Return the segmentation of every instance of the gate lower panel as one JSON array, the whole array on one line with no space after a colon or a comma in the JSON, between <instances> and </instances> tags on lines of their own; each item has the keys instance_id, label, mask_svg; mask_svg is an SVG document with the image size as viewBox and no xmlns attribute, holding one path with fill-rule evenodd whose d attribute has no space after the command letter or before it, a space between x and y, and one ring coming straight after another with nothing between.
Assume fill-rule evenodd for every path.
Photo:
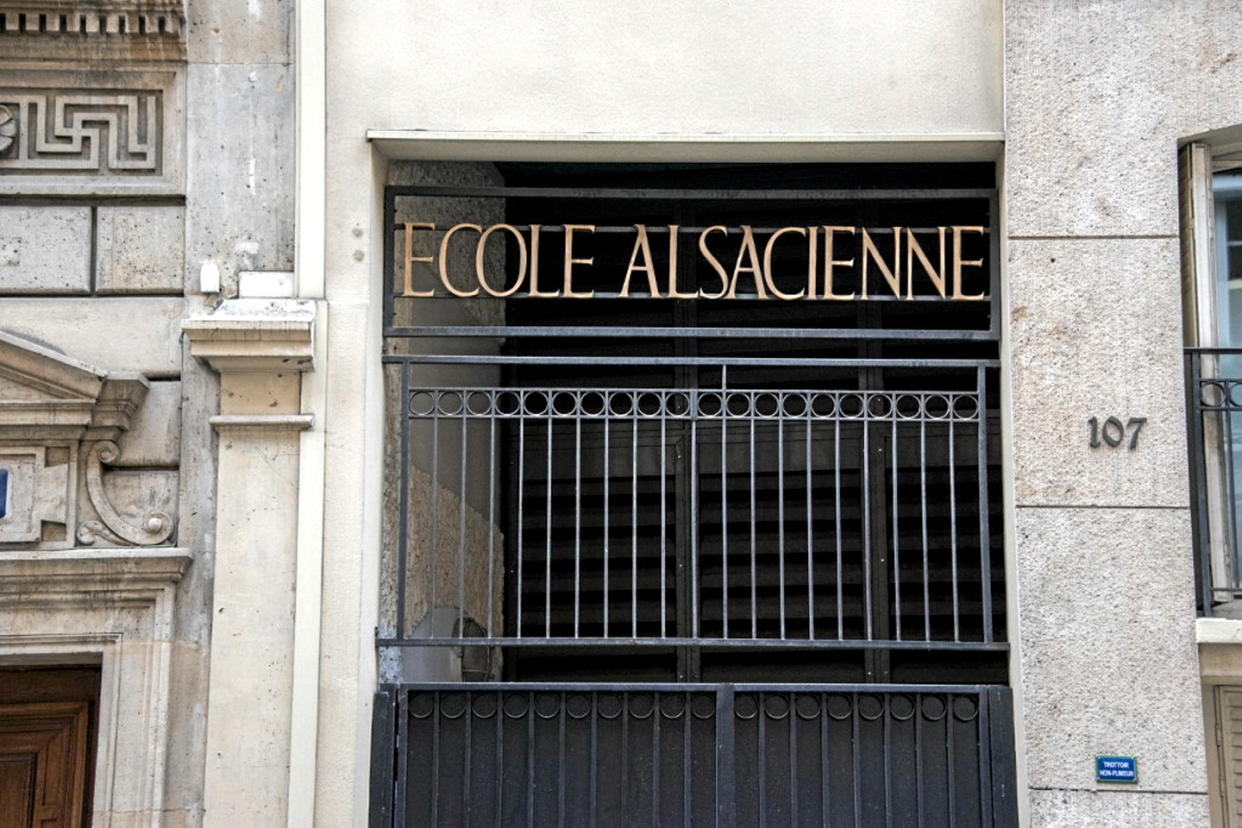
<instances>
[{"instance_id":1,"label":"gate lower panel","mask_svg":"<svg viewBox=\"0 0 1242 828\"><path fill-rule=\"evenodd\" d=\"M427 826L673 825L1006 826L1015 824L1011 691L995 686L790 685L486 684L388 685L377 695L372 825Z\"/></svg>"}]
</instances>

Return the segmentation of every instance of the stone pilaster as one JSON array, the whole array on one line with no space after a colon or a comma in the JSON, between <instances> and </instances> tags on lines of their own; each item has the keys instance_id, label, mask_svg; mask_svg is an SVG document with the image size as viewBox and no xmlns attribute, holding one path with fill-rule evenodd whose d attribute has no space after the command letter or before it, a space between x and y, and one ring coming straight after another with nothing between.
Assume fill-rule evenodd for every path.
<instances>
[{"instance_id":1,"label":"stone pilaster","mask_svg":"<svg viewBox=\"0 0 1242 828\"><path fill-rule=\"evenodd\" d=\"M299 432L312 426L312 416L300 413L301 372L311 369L314 304L292 300L242 299L226 301L214 314L184 323L192 352L221 374L221 412L210 420L218 435L216 522L217 530L210 658L205 791L205 826L278 825L286 823L293 671L298 502Z\"/></svg>"}]
</instances>

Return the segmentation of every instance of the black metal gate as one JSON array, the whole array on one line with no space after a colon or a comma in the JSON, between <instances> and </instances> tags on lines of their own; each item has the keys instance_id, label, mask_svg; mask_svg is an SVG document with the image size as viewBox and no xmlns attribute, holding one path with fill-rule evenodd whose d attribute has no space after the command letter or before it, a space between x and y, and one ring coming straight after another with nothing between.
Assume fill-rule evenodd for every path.
<instances>
[{"instance_id":1,"label":"black metal gate","mask_svg":"<svg viewBox=\"0 0 1242 828\"><path fill-rule=\"evenodd\" d=\"M1016 824L1010 691L1006 688L978 686L612 684L402 685L385 687L375 698L373 826L636 826L640 825L789 826L1008 826Z\"/></svg>"},{"instance_id":2,"label":"black metal gate","mask_svg":"<svg viewBox=\"0 0 1242 828\"><path fill-rule=\"evenodd\" d=\"M1016 824L998 448L999 239L993 174L964 164L914 168L582 169L515 166L502 187L428 184L387 188L384 329L390 439L379 654L388 680L374 699L372 818L374 826L664 825L1007 826ZM840 257L816 247L816 233L868 226L893 252L893 288L866 301L763 302L762 289L701 302L672 290L714 285L715 271L677 251L733 224L769 237L762 270L788 278ZM573 284L601 301L564 301L534 290L536 234L560 226L569 264L595 261ZM666 250L667 293L630 294L597 274L634 266L630 237L649 222ZM407 683L443 677L454 656L469 662L474 682ZM480 234L473 254L454 247L448 223ZM914 281L916 237L939 250L939 271L925 258ZM590 227L590 248L571 257L568 229ZM971 270L945 270L946 241ZM439 287L415 270L438 258ZM923 181L925 189L891 189L901 176ZM781 232L812 243L772 247ZM530 253L530 291L516 294ZM459 278L488 271L475 292ZM907 282L899 289L903 238Z\"/></svg>"}]
</instances>

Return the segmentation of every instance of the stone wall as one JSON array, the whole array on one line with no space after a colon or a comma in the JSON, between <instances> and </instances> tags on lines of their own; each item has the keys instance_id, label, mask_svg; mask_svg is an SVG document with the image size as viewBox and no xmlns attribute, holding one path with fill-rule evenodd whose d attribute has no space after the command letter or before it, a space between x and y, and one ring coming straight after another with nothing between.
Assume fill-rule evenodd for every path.
<instances>
[{"instance_id":1,"label":"stone wall","mask_svg":"<svg viewBox=\"0 0 1242 828\"><path fill-rule=\"evenodd\" d=\"M217 440L208 419L220 409L216 372L189 354L182 337L182 320L211 311L225 297L236 294L240 271L293 270L294 121L293 4L287 0L151 0L141 3L106 0L67 12L59 4L0 0L0 14L7 15L0 41L0 327L107 372L138 372L150 385L145 400L117 441L118 455L102 466L102 489L120 517L136 524L153 511L170 514L176 530L159 545L185 551L190 559L170 599L160 597L160 621L144 633L167 642L168 687L158 694L166 721L166 759L159 782L158 815L141 817L174 825L199 825L204 819L204 774L215 533ZM73 555L124 556L132 544L108 532L93 536L68 528ZM83 467L78 486L78 523L99 523ZM205 264L222 275L220 289L199 282Z\"/></svg>"},{"instance_id":2,"label":"stone wall","mask_svg":"<svg viewBox=\"0 0 1242 828\"><path fill-rule=\"evenodd\" d=\"M1015 520L1011 535L1011 583L1017 609L1017 684L1033 824L1206 825L1207 779L1204 763L1186 471L1177 195L1178 142L1211 129L1242 123L1242 62L1237 61L1242 22L1232 4L1197 0L1190 2L1066 3L1011 0L1006 5L1004 196L1007 208L1008 369L1011 417L1009 438ZM1088 447L1087 417L1149 418L1134 451L1107 451ZM1110 752L1137 756L1141 775L1136 786L1100 786L1094 779L1093 755Z\"/></svg>"}]
</instances>

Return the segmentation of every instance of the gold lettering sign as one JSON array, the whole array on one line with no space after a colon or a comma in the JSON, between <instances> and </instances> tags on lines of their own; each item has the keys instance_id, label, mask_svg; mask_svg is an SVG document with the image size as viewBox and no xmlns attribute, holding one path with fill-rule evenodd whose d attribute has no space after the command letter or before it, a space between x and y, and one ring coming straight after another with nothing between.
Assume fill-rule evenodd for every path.
<instances>
[{"instance_id":1,"label":"gold lettering sign","mask_svg":"<svg viewBox=\"0 0 1242 828\"><path fill-rule=\"evenodd\" d=\"M679 225L657 227L669 239L660 263L653 254L652 231L647 225L635 224L628 264L614 266L615 273L603 273L596 265L597 257L583 255L597 229L594 224L532 225L525 229L506 223L487 225L465 222L443 226L422 222L405 222L399 297L508 297L519 293L534 298L592 299L603 293L621 298L734 299L740 295L782 301L864 301L878 296L912 301L920 284L919 295L933 295L949 301L981 301L988 294L964 292L967 269L984 267L983 258L965 259L966 237L988 232L982 225L950 225L931 228L798 225L756 231L752 225L713 225L698 231L696 243L683 242ZM516 250L516 271L489 273L486 264L489 239L510 237ZM560 280L540 271L540 240L547 233L562 234L561 260L547 265L560 270ZM707 266L706 284L692 291L678 265L689 254L693 271L700 262ZM450 259L450 241L461 233L456 245L474 245L473 268ZM776 273L774 250L806 261L804 283L800 264ZM426 265L431 278L415 289L415 265ZM438 247L424 237L433 231L441 234ZM497 253L504 245L492 242Z\"/></svg>"}]
</instances>

